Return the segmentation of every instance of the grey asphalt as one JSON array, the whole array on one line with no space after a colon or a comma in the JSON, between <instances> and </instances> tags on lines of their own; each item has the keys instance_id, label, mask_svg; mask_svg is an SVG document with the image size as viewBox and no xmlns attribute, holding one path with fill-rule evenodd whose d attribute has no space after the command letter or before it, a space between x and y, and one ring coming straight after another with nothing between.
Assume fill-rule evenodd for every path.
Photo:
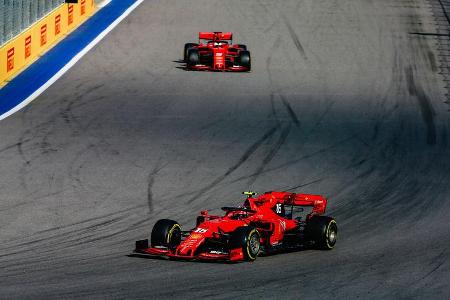
<instances>
[{"instance_id":1,"label":"grey asphalt","mask_svg":"<svg viewBox=\"0 0 450 300\"><path fill-rule=\"evenodd\" d=\"M445 82L440 74L434 37L409 34L413 32L433 32L435 23L427 1L370 0L247 0L146 1L61 79L24 110L0 122L0 298L145 298L274 298L287 299L310 298L333 299L358 298L448 299L450 292L450 186L449 113L445 104ZM254 263L231 264L183 262L128 257L137 239L147 238L158 218L173 218L190 229L199 210L241 204L244 189L257 191L280 190L324 194L329 200L329 214L336 218L340 229L337 247L331 251L309 250L258 258ZM183 44L195 40L198 31L233 31L237 42L247 44L252 54L253 68L251 74L188 72L180 68Z\"/></svg>"}]
</instances>

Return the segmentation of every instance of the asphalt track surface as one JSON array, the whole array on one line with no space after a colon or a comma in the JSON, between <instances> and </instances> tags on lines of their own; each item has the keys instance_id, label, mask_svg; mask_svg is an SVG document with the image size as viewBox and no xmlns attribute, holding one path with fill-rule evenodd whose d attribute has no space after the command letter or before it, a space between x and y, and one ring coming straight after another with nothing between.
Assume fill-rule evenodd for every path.
<instances>
[{"instance_id":1,"label":"asphalt track surface","mask_svg":"<svg viewBox=\"0 0 450 300\"><path fill-rule=\"evenodd\" d=\"M146 1L57 83L25 109L0 123L0 298L193 298L197 297L232 298L448 298L450 277L450 190L449 112L444 102L445 85L437 67L435 40L426 36L413 35L409 32L433 32L434 21L426 1L375 0L231 1ZM333 251L302 251L259 258L253 263L230 264L183 262L128 257L136 239L147 238L156 219L169 217L178 220L187 228L192 227L198 210L241 204L241 191L250 189L258 191L281 190L323 194L329 198L329 214L336 218L340 227L338 244ZM245 74L190 72L179 69L183 43L195 40L197 31L229 30L252 51L253 71Z\"/></svg>"}]
</instances>

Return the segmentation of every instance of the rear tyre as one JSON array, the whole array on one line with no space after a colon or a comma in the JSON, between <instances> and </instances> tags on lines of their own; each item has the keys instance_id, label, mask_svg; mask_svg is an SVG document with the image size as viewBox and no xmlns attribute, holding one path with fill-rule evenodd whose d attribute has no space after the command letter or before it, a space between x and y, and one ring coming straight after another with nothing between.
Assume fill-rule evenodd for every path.
<instances>
[{"instance_id":1,"label":"rear tyre","mask_svg":"<svg viewBox=\"0 0 450 300\"><path fill-rule=\"evenodd\" d=\"M250 71L251 67L251 59L250 52L245 50L241 51L240 50L238 57L239 65L248 68Z\"/></svg>"},{"instance_id":2,"label":"rear tyre","mask_svg":"<svg viewBox=\"0 0 450 300\"><path fill-rule=\"evenodd\" d=\"M188 50L191 48L198 46L198 44L194 43L186 43L184 46L183 58L186 63L188 56Z\"/></svg>"},{"instance_id":3,"label":"rear tyre","mask_svg":"<svg viewBox=\"0 0 450 300\"><path fill-rule=\"evenodd\" d=\"M192 49L188 49L187 60L187 62L186 60L188 66L194 66L200 63L200 58L198 50L194 48L190 48Z\"/></svg>"},{"instance_id":4,"label":"rear tyre","mask_svg":"<svg viewBox=\"0 0 450 300\"><path fill-rule=\"evenodd\" d=\"M229 249L241 248L243 252L244 260L247 261L254 261L258 255L260 250L260 235L256 228L249 226L245 226L243 227L238 227L232 234L229 243Z\"/></svg>"},{"instance_id":5,"label":"rear tyre","mask_svg":"<svg viewBox=\"0 0 450 300\"><path fill-rule=\"evenodd\" d=\"M151 235L151 247L166 247L172 249L176 248L180 244L181 240L181 226L175 221L167 219L160 219L154 226Z\"/></svg>"},{"instance_id":6,"label":"rear tyre","mask_svg":"<svg viewBox=\"0 0 450 300\"><path fill-rule=\"evenodd\" d=\"M311 240L314 241L314 244L317 249L325 250L329 250L333 249L336 243L338 230L336 221L333 218L325 216L314 216L309 220L307 224L307 228L308 234Z\"/></svg>"}]
</instances>

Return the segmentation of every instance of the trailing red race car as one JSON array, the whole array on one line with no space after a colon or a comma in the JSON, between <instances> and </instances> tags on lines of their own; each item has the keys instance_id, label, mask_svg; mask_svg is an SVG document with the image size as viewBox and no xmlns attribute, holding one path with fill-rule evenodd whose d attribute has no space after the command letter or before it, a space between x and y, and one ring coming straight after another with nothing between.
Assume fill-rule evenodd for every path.
<instances>
[{"instance_id":1,"label":"trailing red race car","mask_svg":"<svg viewBox=\"0 0 450 300\"><path fill-rule=\"evenodd\" d=\"M263 253L267 254L277 250L292 249L309 246L318 249L330 250L334 247L337 237L337 223L332 217L324 216L327 200L319 195L299 194L284 192L268 192L258 197L252 192L245 192L247 198L241 207L221 207L225 212L224 216L209 215L207 211L202 211L198 217L196 227L188 231L182 231L181 226L176 221L165 219L158 220L153 228L151 235L151 244L146 240L137 241L135 251L138 255L165 256L171 258L207 260L254 261L259 254Z\"/></svg>"},{"instance_id":2,"label":"trailing red race car","mask_svg":"<svg viewBox=\"0 0 450 300\"><path fill-rule=\"evenodd\" d=\"M186 43L184 47L184 60L186 63L186 68L190 70L228 71L242 72L251 71L251 57L246 45L240 44L232 44L232 40L233 34L230 32L199 32L199 43Z\"/></svg>"}]
</instances>

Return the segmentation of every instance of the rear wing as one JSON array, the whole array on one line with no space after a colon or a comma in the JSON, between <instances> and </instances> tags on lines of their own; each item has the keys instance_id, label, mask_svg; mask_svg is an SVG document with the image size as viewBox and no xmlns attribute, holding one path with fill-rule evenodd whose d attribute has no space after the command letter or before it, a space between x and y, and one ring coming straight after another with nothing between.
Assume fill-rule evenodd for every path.
<instances>
[{"instance_id":1,"label":"rear wing","mask_svg":"<svg viewBox=\"0 0 450 300\"><path fill-rule=\"evenodd\" d=\"M199 41L202 40L210 40L215 41L228 40L232 41L232 36L234 35L230 32L199 32Z\"/></svg>"},{"instance_id":2,"label":"rear wing","mask_svg":"<svg viewBox=\"0 0 450 300\"><path fill-rule=\"evenodd\" d=\"M267 201L271 199L277 199L277 201L282 201L284 205L288 205L308 207L312 207L312 212L310 213L317 215L321 215L325 213L327 205L327 199L321 195L305 194L301 194L285 192L279 192L274 191L270 192L267 192L254 200L259 201Z\"/></svg>"},{"instance_id":3,"label":"rear wing","mask_svg":"<svg viewBox=\"0 0 450 300\"><path fill-rule=\"evenodd\" d=\"M290 202L294 205L303 206L308 206L313 208L312 213L319 215L321 215L325 213L327 205L327 199L322 196L318 195L304 194L294 194L293 201Z\"/></svg>"}]
</instances>

